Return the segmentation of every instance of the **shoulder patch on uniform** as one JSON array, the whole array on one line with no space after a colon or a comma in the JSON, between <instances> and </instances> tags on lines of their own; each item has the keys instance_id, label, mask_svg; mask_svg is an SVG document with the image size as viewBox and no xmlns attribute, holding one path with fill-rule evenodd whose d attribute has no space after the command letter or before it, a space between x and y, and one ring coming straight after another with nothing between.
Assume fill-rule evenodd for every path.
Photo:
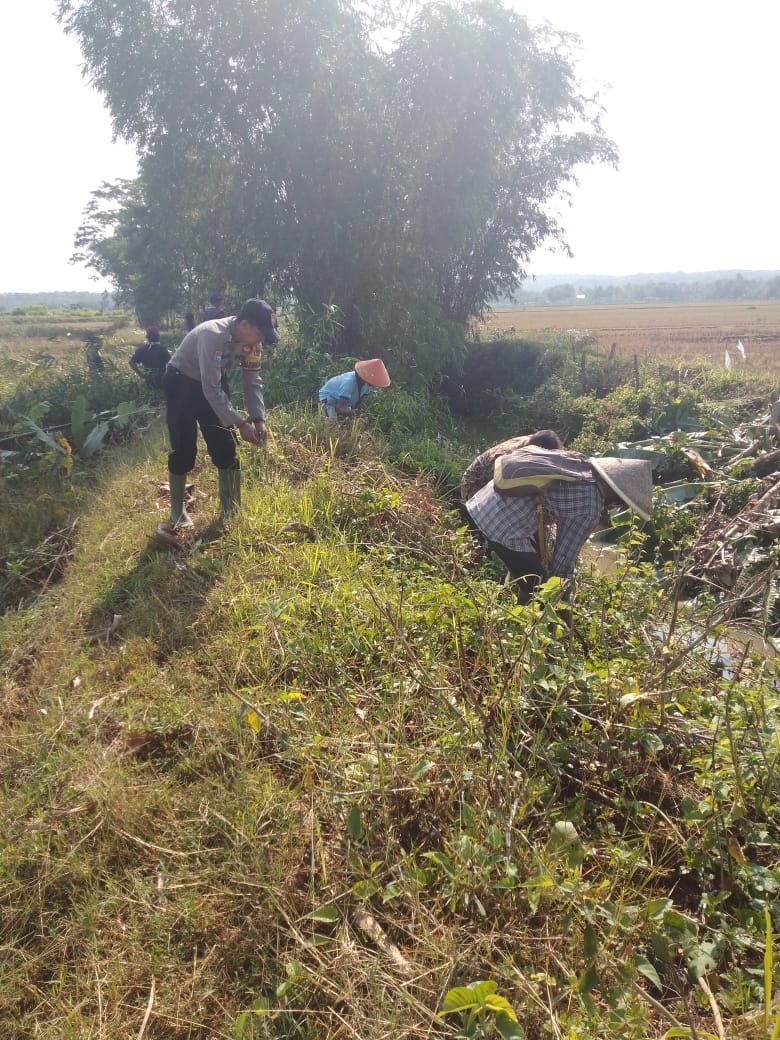
<instances>
[{"instance_id":1,"label":"shoulder patch on uniform","mask_svg":"<svg viewBox=\"0 0 780 1040\"><path fill-rule=\"evenodd\" d=\"M218 348L214 353L213 358L214 361L219 364L222 362L223 356L223 352L222 348Z\"/></svg>"}]
</instances>

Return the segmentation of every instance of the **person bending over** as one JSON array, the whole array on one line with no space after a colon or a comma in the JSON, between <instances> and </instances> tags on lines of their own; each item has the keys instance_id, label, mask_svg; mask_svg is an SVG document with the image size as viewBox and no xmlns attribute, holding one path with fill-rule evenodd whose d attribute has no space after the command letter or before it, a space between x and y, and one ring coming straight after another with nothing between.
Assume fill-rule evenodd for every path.
<instances>
[{"instance_id":1,"label":"person bending over","mask_svg":"<svg viewBox=\"0 0 780 1040\"><path fill-rule=\"evenodd\" d=\"M321 409L326 418L333 421L355 417L360 414L363 400L373 387L386 387L390 385L390 379L382 359L371 359L356 362L353 370L332 377L320 388L319 397Z\"/></svg>"},{"instance_id":2,"label":"person bending over","mask_svg":"<svg viewBox=\"0 0 780 1040\"><path fill-rule=\"evenodd\" d=\"M531 434L511 438L489 448L474 459L464 472L461 483L461 502L465 504L468 499L493 479L495 459L529 445L533 445L547 449L563 449L563 444L556 431L545 429Z\"/></svg>"},{"instance_id":3,"label":"person bending over","mask_svg":"<svg viewBox=\"0 0 780 1040\"><path fill-rule=\"evenodd\" d=\"M649 461L623 458L587 458L579 452L544 449L532 446L504 455L500 460L502 473L517 472L530 460L537 470L541 467L546 470L545 483L515 498L518 488L507 489L512 480L505 482L503 490L499 490L496 476L467 500L466 509L472 524L486 544L502 561L512 577L519 602L528 602L539 584L553 575L570 582L573 577L577 557L590 534L601 524L608 506L623 503L645 520L649 520L652 510L652 469Z\"/></svg>"},{"instance_id":4,"label":"person bending over","mask_svg":"<svg viewBox=\"0 0 780 1040\"><path fill-rule=\"evenodd\" d=\"M192 522L184 506L186 477L195 464L198 426L203 435L209 455L218 469L221 515L226 516L240 505L240 467L237 452L236 430L243 440L254 445L264 443L268 435L265 423L265 407L260 367L263 344L277 342L279 338L273 320L273 309L262 299L250 299L243 304L238 314L200 324L187 333L166 368L162 383L166 401L166 416L171 448L168 459L171 512L171 521L179 527L191 527ZM231 404L227 376L233 370L240 371L248 418L243 417Z\"/></svg>"}]
</instances>

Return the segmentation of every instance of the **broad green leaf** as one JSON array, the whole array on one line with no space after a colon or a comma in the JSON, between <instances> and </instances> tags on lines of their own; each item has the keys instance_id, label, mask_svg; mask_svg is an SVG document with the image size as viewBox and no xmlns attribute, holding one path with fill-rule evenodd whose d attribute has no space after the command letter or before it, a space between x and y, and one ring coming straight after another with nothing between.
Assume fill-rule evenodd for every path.
<instances>
[{"instance_id":1,"label":"broad green leaf","mask_svg":"<svg viewBox=\"0 0 780 1040\"><path fill-rule=\"evenodd\" d=\"M552 878L548 875L541 874L533 877L526 881L524 886L532 913L537 911L538 907L543 890L552 888L554 884Z\"/></svg>"},{"instance_id":2,"label":"broad green leaf","mask_svg":"<svg viewBox=\"0 0 780 1040\"><path fill-rule=\"evenodd\" d=\"M592 967L588 967L581 976L578 985L578 991L581 995L585 995L589 993L599 985L600 978L598 972Z\"/></svg>"},{"instance_id":3,"label":"broad green leaf","mask_svg":"<svg viewBox=\"0 0 780 1040\"><path fill-rule=\"evenodd\" d=\"M646 447L642 447L636 444L622 444L615 448L610 452L611 456L615 457L646 460L650 461L653 468L657 470L663 465L667 458L666 453Z\"/></svg>"},{"instance_id":4,"label":"broad green leaf","mask_svg":"<svg viewBox=\"0 0 780 1040\"><path fill-rule=\"evenodd\" d=\"M713 970L716 966L716 962L712 954L713 944L709 943L703 943L701 944L693 944L685 951L685 957L688 968L691 975L695 980L703 977Z\"/></svg>"},{"instance_id":5,"label":"broad green leaf","mask_svg":"<svg viewBox=\"0 0 780 1040\"><path fill-rule=\"evenodd\" d=\"M37 439L47 446L64 455L69 454L69 447L64 447L58 440L27 417L23 417L24 423L31 431L35 433Z\"/></svg>"},{"instance_id":6,"label":"broad green leaf","mask_svg":"<svg viewBox=\"0 0 780 1040\"><path fill-rule=\"evenodd\" d=\"M80 451L85 442L88 432L88 424L91 419L88 410L86 398L82 396L78 396L73 402L71 408L71 434L74 446Z\"/></svg>"},{"instance_id":7,"label":"broad green leaf","mask_svg":"<svg viewBox=\"0 0 780 1040\"><path fill-rule=\"evenodd\" d=\"M362 900L370 898L380 890L379 884L374 879L366 879L358 882L352 887L352 892L355 897Z\"/></svg>"},{"instance_id":8,"label":"broad green leaf","mask_svg":"<svg viewBox=\"0 0 780 1040\"><path fill-rule=\"evenodd\" d=\"M109 430L109 424L106 422L100 422L93 427L78 450L80 457L84 459L90 458L101 446Z\"/></svg>"},{"instance_id":9,"label":"broad green leaf","mask_svg":"<svg viewBox=\"0 0 780 1040\"><path fill-rule=\"evenodd\" d=\"M497 1031L504 1040L525 1040L526 1035L524 1030L519 1024L516 1019L512 1018L504 1012L500 1012L496 1015L495 1022L495 1026Z\"/></svg>"},{"instance_id":10,"label":"broad green leaf","mask_svg":"<svg viewBox=\"0 0 780 1040\"><path fill-rule=\"evenodd\" d=\"M688 935L695 935L696 931L696 926L690 919L675 909L670 909L663 914L663 921L666 926L683 932Z\"/></svg>"},{"instance_id":11,"label":"broad green leaf","mask_svg":"<svg viewBox=\"0 0 780 1040\"><path fill-rule=\"evenodd\" d=\"M296 701L305 699L305 696L301 690L290 690L281 693L279 696L280 701L284 702L291 701Z\"/></svg>"},{"instance_id":12,"label":"broad green leaf","mask_svg":"<svg viewBox=\"0 0 780 1040\"><path fill-rule=\"evenodd\" d=\"M660 978L655 968L647 958L637 954L634 958L634 965L637 971L650 981L655 986L660 990L663 988Z\"/></svg>"},{"instance_id":13,"label":"broad green leaf","mask_svg":"<svg viewBox=\"0 0 780 1040\"><path fill-rule=\"evenodd\" d=\"M658 921L662 920L665 914L670 911L673 905L672 900L667 898L657 898L649 900L645 906L643 913L644 917L648 920L654 920Z\"/></svg>"},{"instance_id":14,"label":"broad green leaf","mask_svg":"<svg viewBox=\"0 0 780 1040\"><path fill-rule=\"evenodd\" d=\"M677 504L692 500L702 494L706 487L704 483L698 482L696 483L686 483L666 486L658 489L659 494L668 501Z\"/></svg>"},{"instance_id":15,"label":"broad green leaf","mask_svg":"<svg viewBox=\"0 0 780 1040\"><path fill-rule=\"evenodd\" d=\"M123 401L118 404L115 410L115 421L119 426L124 427L128 425L138 410L132 402Z\"/></svg>"},{"instance_id":16,"label":"broad green leaf","mask_svg":"<svg viewBox=\"0 0 780 1040\"><path fill-rule=\"evenodd\" d=\"M365 830L363 826L359 804L355 804L350 811L347 820L347 829L351 838L356 841L361 841L365 835Z\"/></svg>"},{"instance_id":17,"label":"broad green leaf","mask_svg":"<svg viewBox=\"0 0 780 1040\"><path fill-rule=\"evenodd\" d=\"M690 1028L681 1026L672 1028L662 1035L661 1040L674 1040L674 1038L694 1038L694 1033ZM695 1036L704 1040L718 1040L718 1037L713 1034L697 1030Z\"/></svg>"},{"instance_id":18,"label":"broad green leaf","mask_svg":"<svg viewBox=\"0 0 780 1040\"><path fill-rule=\"evenodd\" d=\"M456 987L447 992L442 1007L442 1014L472 1010L478 1011L483 1010L491 1011L505 1016L508 1021L517 1022L517 1016L508 1001L497 992L497 984L492 980L485 980L472 983L464 987Z\"/></svg>"},{"instance_id":19,"label":"broad green leaf","mask_svg":"<svg viewBox=\"0 0 780 1040\"><path fill-rule=\"evenodd\" d=\"M504 1014L513 1021L517 1021L516 1015L508 1001L497 993L487 995L482 1006L487 1009Z\"/></svg>"},{"instance_id":20,"label":"broad green leaf","mask_svg":"<svg viewBox=\"0 0 780 1040\"><path fill-rule=\"evenodd\" d=\"M307 945L318 947L328 945L332 942L331 938L329 936L322 934L316 933L308 937L306 941Z\"/></svg>"},{"instance_id":21,"label":"broad green leaf","mask_svg":"<svg viewBox=\"0 0 780 1040\"><path fill-rule=\"evenodd\" d=\"M486 1006L485 1002L488 997L496 993L498 984L492 980L473 982L467 986L453 988L448 991L443 1000L441 1014L447 1014L455 1012L460 1012L474 1008L481 1008Z\"/></svg>"},{"instance_id":22,"label":"broad green leaf","mask_svg":"<svg viewBox=\"0 0 780 1040\"><path fill-rule=\"evenodd\" d=\"M628 532L629 528L627 525L618 526L612 525L601 530L594 532L590 537L593 542L600 544L612 544L620 540Z\"/></svg>"},{"instance_id":23,"label":"broad green leaf","mask_svg":"<svg viewBox=\"0 0 780 1040\"><path fill-rule=\"evenodd\" d=\"M414 781L419 781L428 772L435 767L435 762L427 759L422 759L411 769L410 773L411 777Z\"/></svg>"},{"instance_id":24,"label":"broad green leaf","mask_svg":"<svg viewBox=\"0 0 780 1040\"><path fill-rule=\"evenodd\" d=\"M665 746L663 741L658 734L650 732L645 732L640 739L640 744L644 750L651 754L655 754L663 750Z\"/></svg>"},{"instance_id":25,"label":"broad green leaf","mask_svg":"<svg viewBox=\"0 0 780 1040\"><path fill-rule=\"evenodd\" d=\"M318 908L308 915L309 919L320 922L327 923L335 923L339 917L338 909L332 904Z\"/></svg>"},{"instance_id":26,"label":"broad green leaf","mask_svg":"<svg viewBox=\"0 0 780 1040\"><path fill-rule=\"evenodd\" d=\"M450 858L440 852L437 851L425 853L425 857L431 860L441 867L450 879L455 879L457 875L456 871Z\"/></svg>"}]
</instances>

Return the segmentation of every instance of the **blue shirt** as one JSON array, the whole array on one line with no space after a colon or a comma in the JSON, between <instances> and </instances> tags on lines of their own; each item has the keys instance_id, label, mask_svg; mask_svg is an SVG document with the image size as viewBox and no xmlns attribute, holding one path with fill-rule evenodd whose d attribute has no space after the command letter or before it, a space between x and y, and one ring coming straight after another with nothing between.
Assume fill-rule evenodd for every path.
<instances>
[{"instance_id":1,"label":"blue shirt","mask_svg":"<svg viewBox=\"0 0 780 1040\"><path fill-rule=\"evenodd\" d=\"M358 390L357 376L354 370L331 377L321 388L319 392L320 403L329 400L336 401L341 398L346 399L350 407L354 408L360 400L370 392L370 386L365 382Z\"/></svg>"}]
</instances>

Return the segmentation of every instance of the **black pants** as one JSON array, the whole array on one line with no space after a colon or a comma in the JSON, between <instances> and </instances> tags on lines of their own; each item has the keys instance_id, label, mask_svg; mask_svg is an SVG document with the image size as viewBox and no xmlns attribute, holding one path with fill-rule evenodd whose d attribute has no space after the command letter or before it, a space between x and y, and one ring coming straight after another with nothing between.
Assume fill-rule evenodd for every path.
<instances>
[{"instance_id":1,"label":"black pants","mask_svg":"<svg viewBox=\"0 0 780 1040\"><path fill-rule=\"evenodd\" d=\"M239 465L236 448L237 441L234 431L222 424L204 395L201 383L184 375L169 364L161 381L166 400L166 416L171 448L168 458L168 468L171 473L182 475L190 472L194 466L197 452L197 427L200 426L211 459L219 469L236 469Z\"/></svg>"},{"instance_id":2,"label":"black pants","mask_svg":"<svg viewBox=\"0 0 780 1040\"><path fill-rule=\"evenodd\" d=\"M543 580L544 570L538 553L517 551L485 538L468 511L464 506L464 512L467 518L469 530L486 549L499 557L509 572L518 603L526 603L531 599L535 590Z\"/></svg>"},{"instance_id":3,"label":"black pants","mask_svg":"<svg viewBox=\"0 0 780 1040\"><path fill-rule=\"evenodd\" d=\"M543 568L537 552L520 552L487 540L487 547L498 556L507 568L512 579L512 583L518 602L523 603L528 602L532 597L534 592L543 580Z\"/></svg>"}]
</instances>

